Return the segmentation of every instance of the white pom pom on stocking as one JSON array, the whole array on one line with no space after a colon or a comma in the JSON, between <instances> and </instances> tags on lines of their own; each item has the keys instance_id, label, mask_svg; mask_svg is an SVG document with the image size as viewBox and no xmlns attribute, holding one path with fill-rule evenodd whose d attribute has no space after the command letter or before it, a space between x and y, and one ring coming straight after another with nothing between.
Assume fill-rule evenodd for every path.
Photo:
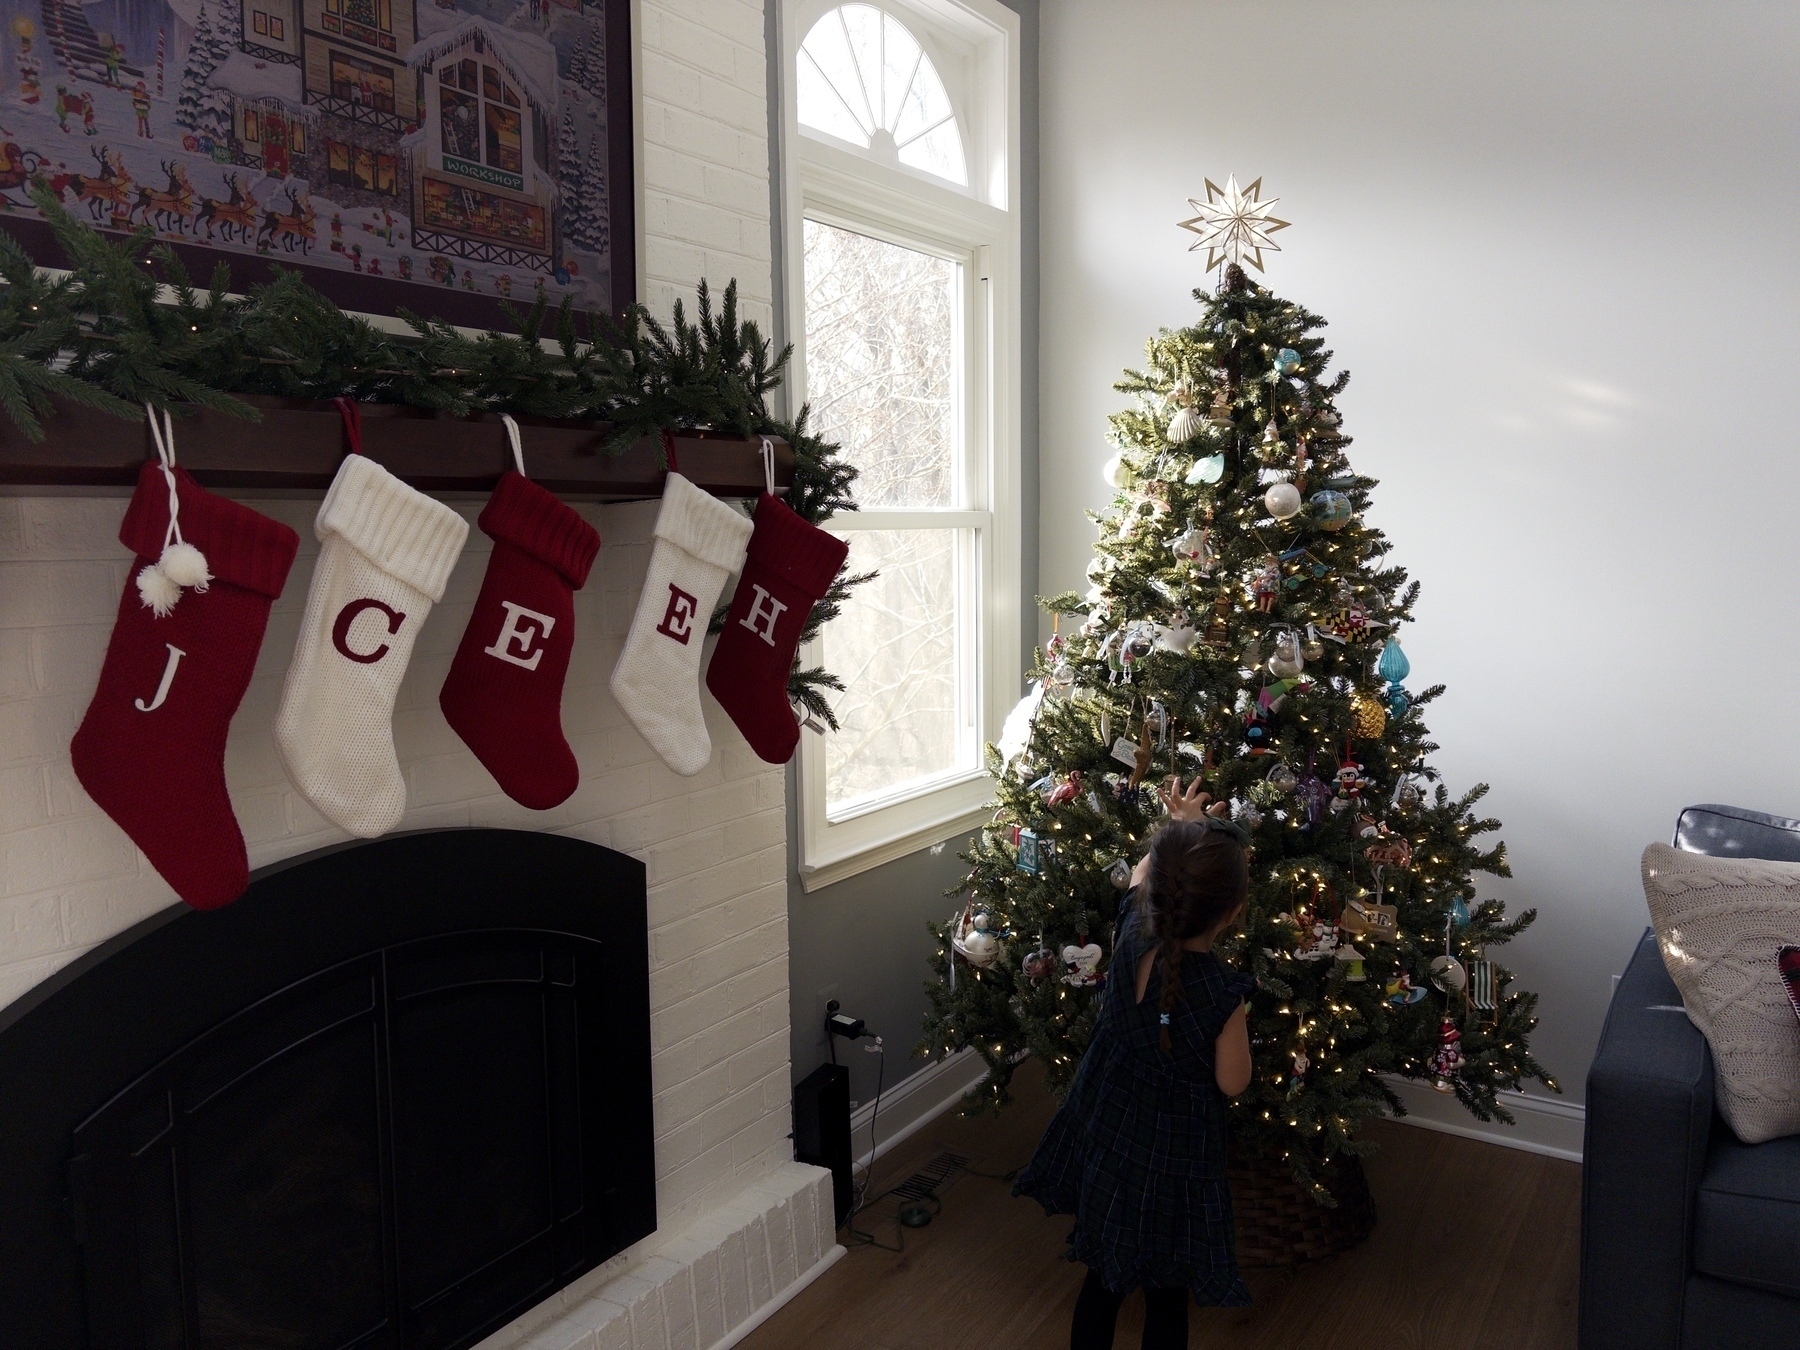
<instances>
[{"instance_id":1,"label":"white pom pom on stocking","mask_svg":"<svg viewBox=\"0 0 1800 1350\"><path fill-rule=\"evenodd\" d=\"M141 569L136 578L136 585L143 605L150 607L157 618L167 617L181 597L181 587L163 571L159 564L151 564Z\"/></svg>"},{"instance_id":2,"label":"white pom pom on stocking","mask_svg":"<svg viewBox=\"0 0 1800 1350\"><path fill-rule=\"evenodd\" d=\"M158 566L165 576L179 587L205 592L212 578L204 555L193 544L177 541L165 547L160 557Z\"/></svg>"}]
</instances>

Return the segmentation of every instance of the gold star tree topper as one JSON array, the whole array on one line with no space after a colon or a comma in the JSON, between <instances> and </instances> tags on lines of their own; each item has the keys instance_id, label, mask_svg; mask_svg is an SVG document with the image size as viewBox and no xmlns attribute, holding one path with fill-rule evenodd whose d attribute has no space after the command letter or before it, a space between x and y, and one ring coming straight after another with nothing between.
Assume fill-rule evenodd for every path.
<instances>
[{"instance_id":1,"label":"gold star tree topper","mask_svg":"<svg viewBox=\"0 0 1800 1350\"><path fill-rule=\"evenodd\" d=\"M1200 236L1188 251L1206 248L1208 272L1225 262L1248 263L1263 271L1262 251L1281 252L1281 248L1268 237L1291 223L1273 217L1269 211L1278 200L1258 201L1261 185L1260 177L1244 189L1240 189L1233 174L1224 189L1205 179L1206 201L1187 199L1197 215L1178 224Z\"/></svg>"}]
</instances>

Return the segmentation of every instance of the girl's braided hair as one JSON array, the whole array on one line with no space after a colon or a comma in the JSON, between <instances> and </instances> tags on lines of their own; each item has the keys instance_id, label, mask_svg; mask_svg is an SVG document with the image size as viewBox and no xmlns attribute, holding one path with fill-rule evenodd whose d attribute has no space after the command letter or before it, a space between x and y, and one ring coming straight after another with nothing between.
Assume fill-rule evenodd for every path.
<instances>
[{"instance_id":1,"label":"girl's braided hair","mask_svg":"<svg viewBox=\"0 0 1800 1350\"><path fill-rule=\"evenodd\" d=\"M1168 1017L1183 994L1181 971L1185 941L1211 930L1247 900L1248 865L1245 847L1231 834L1204 821L1170 821L1159 829L1149 848L1150 868L1140 896L1141 920L1147 922L1158 944L1161 985L1160 1012L1163 1018L1159 1045L1166 1052L1172 1049Z\"/></svg>"}]
</instances>

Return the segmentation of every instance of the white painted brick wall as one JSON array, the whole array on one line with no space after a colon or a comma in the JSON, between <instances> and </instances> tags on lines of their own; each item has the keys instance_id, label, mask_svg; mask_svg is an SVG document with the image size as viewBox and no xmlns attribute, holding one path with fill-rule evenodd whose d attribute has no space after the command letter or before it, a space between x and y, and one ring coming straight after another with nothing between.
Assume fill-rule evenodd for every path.
<instances>
[{"instance_id":1,"label":"white painted brick wall","mask_svg":"<svg viewBox=\"0 0 1800 1350\"><path fill-rule=\"evenodd\" d=\"M655 503L581 508L605 542L576 610L579 638L564 693L564 726L583 773L576 795L552 812L532 813L509 801L442 719L435 700L477 593L491 545L477 529L420 641L397 702L394 731L410 794L402 829L487 825L554 830L627 851L648 864L653 1063L661 1232L588 1276L494 1339L497 1344L567 1348L709 1346L823 1258L833 1246L828 1176L790 1163L784 775L756 758L710 698L704 707L716 754L701 775L685 780L667 770L624 718L606 687L647 567ZM176 900L135 847L91 802L70 771L68 744L91 697L129 566L116 537L126 501L118 496L0 499L0 1007L104 939ZM772 300L763 8L759 0L640 0L643 300L663 317L704 276L719 290L736 277L744 315L769 330ZM310 528L317 500L251 502L299 530L303 545L230 736L225 773L254 868L346 838L289 785L275 751L271 727L317 550ZM455 504L473 522L479 501Z\"/></svg>"}]
</instances>

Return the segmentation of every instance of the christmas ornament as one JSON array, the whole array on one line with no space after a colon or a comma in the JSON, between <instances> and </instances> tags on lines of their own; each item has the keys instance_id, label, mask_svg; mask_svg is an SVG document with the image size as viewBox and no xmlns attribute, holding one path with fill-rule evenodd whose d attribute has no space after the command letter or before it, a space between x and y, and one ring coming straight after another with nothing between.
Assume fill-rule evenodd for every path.
<instances>
[{"instance_id":1,"label":"christmas ornament","mask_svg":"<svg viewBox=\"0 0 1800 1350\"><path fill-rule=\"evenodd\" d=\"M1360 603L1355 600L1347 584L1340 584L1337 597L1337 606L1327 617L1322 626L1323 635L1345 645L1364 640L1372 628L1384 628L1388 625L1374 622Z\"/></svg>"},{"instance_id":2,"label":"christmas ornament","mask_svg":"<svg viewBox=\"0 0 1800 1350\"><path fill-rule=\"evenodd\" d=\"M699 703L699 665L708 621L727 577L743 568L754 525L740 513L671 470L667 476L654 534L655 542L647 575L624 646L610 680L611 691L632 724L673 771L686 777L699 773L711 759L711 744ZM760 641L767 628L769 639L785 605L765 591L752 603L746 594L737 623L755 622L749 634ZM805 563L809 581L831 561L822 547ZM740 601L734 598L733 614L739 613Z\"/></svg>"},{"instance_id":3,"label":"christmas ornament","mask_svg":"<svg viewBox=\"0 0 1800 1350\"><path fill-rule=\"evenodd\" d=\"M1428 976L1432 984L1441 992L1449 993L1460 992L1466 988L1468 980L1467 972L1460 961L1452 955L1446 954L1433 958L1428 967Z\"/></svg>"},{"instance_id":4,"label":"christmas ornament","mask_svg":"<svg viewBox=\"0 0 1800 1350\"><path fill-rule=\"evenodd\" d=\"M1360 764L1346 755L1340 763L1334 778L1335 792L1331 805L1333 812L1342 811L1359 802L1369 782Z\"/></svg>"},{"instance_id":5,"label":"christmas ornament","mask_svg":"<svg viewBox=\"0 0 1800 1350\"><path fill-rule=\"evenodd\" d=\"M1410 775L1404 775L1397 781L1392 800L1394 807L1403 813L1410 813L1418 808L1422 799L1422 793L1418 781Z\"/></svg>"},{"instance_id":6,"label":"christmas ornament","mask_svg":"<svg viewBox=\"0 0 1800 1350\"><path fill-rule=\"evenodd\" d=\"M1314 523L1319 529L1329 532L1336 532L1349 523L1353 514L1353 505L1349 497L1340 492L1328 489L1314 493L1309 500L1310 512Z\"/></svg>"},{"instance_id":7,"label":"christmas ornament","mask_svg":"<svg viewBox=\"0 0 1800 1350\"><path fill-rule=\"evenodd\" d=\"M1413 855L1411 843L1404 837L1390 832L1386 824L1378 826L1377 839L1368 845L1363 852L1371 868L1397 867L1405 868L1411 865Z\"/></svg>"},{"instance_id":8,"label":"christmas ornament","mask_svg":"<svg viewBox=\"0 0 1800 1350\"><path fill-rule=\"evenodd\" d=\"M1292 630L1281 630L1275 637L1274 650L1267 663L1270 673L1281 679L1297 677L1304 670L1304 659L1298 634Z\"/></svg>"},{"instance_id":9,"label":"christmas ornament","mask_svg":"<svg viewBox=\"0 0 1800 1350\"><path fill-rule=\"evenodd\" d=\"M1210 571L1213 559L1213 553L1209 530L1191 522L1186 531L1174 538L1170 544L1171 551L1180 559L1199 565L1203 576Z\"/></svg>"},{"instance_id":10,"label":"christmas ornament","mask_svg":"<svg viewBox=\"0 0 1800 1350\"><path fill-rule=\"evenodd\" d=\"M951 939L953 950L977 969L986 969L995 963L999 955L1000 945L996 936L989 931L992 923L991 917L986 911L974 912L972 899L953 922Z\"/></svg>"},{"instance_id":11,"label":"christmas ornament","mask_svg":"<svg viewBox=\"0 0 1800 1350\"><path fill-rule=\"evenodd\" d=\"M1324 652L1323 644L1318 639L1315 627L1309 623L1307 630L1307 640L1302 650L1306 661L1316 662L1322 659Z\"/></svg>"},{"instance_id":12,"label":"christmas ornament","mask_svg":"<svg viewBox=\"0 0 1800 1350\"><path fill-rule=\"evenodd\" d=\"M1367 937L1373 940L1395 942L1398 931L1398 911L1396 906L1363 901L1357 898L1352 898L1346 903L1338 925L1351 937Z\"/></svg>"},{"instance_id":13,"label":"christmas ornament","mask_svg":"<svg viewBox=\"0 0 1800 1350\"><path fill-rule=\"evenodd\" d=\"M147 402L145 408L167 494L167 522L163 541L156 561L145 565L136 573L136 587L142 603L160 619L168 616L187 588L203 594L207 589L212 577L205 556L198 548L184 539L179 519L180 499L175 471L174 438L172 416L165 410L159 427L157 410Z\"/></svg>"},{"instance_id":14,"label":"christmas ornament","mask_svg":"<svg viewBox=\"0 0 1800 1350\"><path fill-rule=\"evenodd\" d=\"M1047 863L1054 853L1054 843L1027 829L1020 829L1017 841L1016 865L1018 870L1030 875L1038 875L1042 873Z\"/></svg>"},{"instance_id":15,"label":"christmas ornament","mask_svg":"<svg viewBox=\"0 0 1800 1350\"><path fill-rule=\"evenodd\" d=\"M1279 521L1290 519L1302 509L1302 499L1299 490L1293 483L1284 481L1272 484L1265 493L1263 499L1265 508L1273 518Z\"/></svg>"},{"instance_id":16,"label":"christmas ornament","mask_svg":"<svg viewBox=\"0 0 1800 1350\"><path fill-rule=\"evenodd\" d=\"M1377 663L1376 671L1380 677L1388 682L1387 697L1391 714L1396 718L1403 716L1408 706L1408 699L1401 683L1410 672L1410 665L1396 637L1390 637L1385 644Z\"/></svg>"},{"instance_id":17,"label":"christmas ornament","mask_svg":"<svg viewBox=\"0 0 1800 1350\"><path fill-rule=\"evenodd\" d=\"M1299 368L1301 361L1299 354L1292 348L1280 348L1276 354L1272 363L1274 369L1277 374L1284 377L1290 375Z\"/></svg>"},{"instance_id":18,"label":"christmas ornament","mask_svg":"<svg viewBox=\"0 0 1800 1350\"><path fill-rule=\"evenodd\" d=\"M1185 609L1178 609L1172 617L1171 624L1160 629L1156 644L1158 649L1185 656L1191 653L1197 641L1197 632L1192 623L1191 617Z\"/></svg>"},{"instance_id":19,"label":"christmas ornament","mask_svg":"<svg viewBox=\"0 0 1800 1350\"><path fill-rule=\"evenodd\" d=\"M1389 1004L1400 1006L1406 1006L1417 1003L1426 997L1426 989L1413 985L1409 974L1402 972L1396 977L1387 981L1384 986L1384 993Z\"/></svg>"},{"instance_id":20,"label":"christmas ornament","mask_svg":"<svg viewBox=\"0 0 1800 1350\"><path fill-rule=\"evenodd\" d=\"M1440 1023L1439 1047L1433 1060L1432 1071L1436 1075L1434 1085L1437 1091L1447 1093L1454 1091L1453 1078L1464 1065L1465 1059L1460 1047L1461 1035L1452 1018L1446 1015Z\"/></svg>"},{"instance_id":21,"label":"christmas ornament","mask_svg":"<svg viewBox=\"0 0 1800 1350\"><path fill-rule=\"evenodd\" d=\"M1470 1004L1477 1010L1492 1013L1496 1012L1497 974L1494 963L1485 959L1479 959L1470 963L1468 974L1468 987Z\"/></svg>"},{"instance_id":22,"label":"christmas ornament","mask_svg":"<svg viewBox=\"0 0 1800 1350\"><path fill-rule=\"evenodd\" d=\"M1061 982L1072 987L1089 988L1098 986L1102 981L1098 969L1103 953L1098 944L1086 943L1082 945L1069 944L1063 947L1061 954L1064 970Z\"/></svg>"},{"instance_id":23,"label":"christmas ornament","mask_svg":"<svg viewBox=\"0 0 1800 1350\"><path fill-rule=\"evenodd\" d=\"M1202 417L1189 405L1183 404L1170 420L1167 431L1167 438L1170 443L1180 445L1194 438L1203 429L1204 423Z\"/></svg>"},{"instance_id":24,"label":"christmas ornament","mask_svg":"<svg viewBox=\"0 0 1800 1350\"><path fill-rule=\"evenodd\" d=\"M1272 613L1275 600L1279 595L1281 579L1280 565L1274 555L1266 555L1251 581L1251 590L1259 612Z\"/></svg>"},{"instance_id":25,"label":"christmas ornament","mask_svg":"<svg viewBox=\"0 0 1800 1350\"><path fill-rule=\"evenodd\" d=\"M1115 454L1105 461L1102 470L1103 477L1108 484L1114 488L1122 491L1128 488L1133 480L1132 472L1125 462L1123 454Z\"/></svg>"},{"instance_id":26,"label":"christmas ornament","mask_svg":"<svg viewBox=\"0 0 1800 1350\"><path fill-rule=\"evenodd\" d=\"M345 419L354 446L340 466L316 516L314 530L321 545L274 724L277 747L293 785L328 819L357 837L376 837L397 826L406 806L406 785L394 749L391 723L395 700L418 634L442 593L466 540L469 525L457 512L410 487L356 450L352 419Z\"/></svg>"},{"instance_id":27,"label":"christmas ornament","mask_svg":"<svg viewBox=\"0 0 1800 1350\"><path fill-rule=\"evenodd\" d=\"M1295 796L1305 810L1307 830L1316 828L1325 818L1329 805L1333 800L1332 788L1317 775L1313 759L1309 756L1308 772L1300 781L1295 790Z\"/></svg>"},{"instance_id":28,"label":"christmas ornament","mask_svg":"<svg viewBox=\"0 0 1800 1350\"><path fill-rule=\"evenodd\" d=\"M1293 1077L1297 1080L1304 1078L1310 1067L1310 1062L1306 1054L1302 1051L1295 1051L1292 1057L1293 1071Z\"/></svg>"},{"instance_id":29,"label":"christmas ornament","mask_svg":"<svg viewBox=\"0 0 1800 1350\"><path fill-rule=\"evenodd\" d=\"M1450 918L1453 925L1458 928L1467 927L1470 922L1470 914L1464 897L1459 892L1453 898Z\"/></svg>"},{"instance_id":30,"label":"christmas ornament","mask_svg":"<svg viewBox=\"0 0 1800 1350\"><path fill-rule=\"evenodd\" d=\"M1338 947L1335 953L1335 960L1344 965L1344 978L1346 983L1356 983L1365 982L1367 978L1364 955L1352 944L1343 944Z\"/></svg>"},{"instance_id":31,"label":"christmas ornament","mask_svg":"<svg viewBox=\"0 0 1800 1350\"><path fill-rule=\"evenodd\" d=\"M1196 460L1185 477L1185 482L1191 486L1216 484L1222 479L1225 466L1225 456L1221 453L1216 453Z\"/></svg>"},{"instance_id":32,"label":"christmas ornament","mask_svg":"<svg viewBox=\"0 0 1800 1350\"><path fill-rule=\"evenodd\" d=\"M1271 215L1272 206L1280 199L1260 202L1261 178L1255 180L1246 188L1240 190L1232 174L1223 190L1210 180L1205 180L1206 200L1187 199L1196 216L1178 223L1199 237L1188 251L1206 248L1208 272L1228 261L1240 264L1247 261L1261 272L1263 250L1282 251L1269 237L1290 224Z\"/></svg>"},{"instance_id":33,"label":"christmas ornament","mask_svg":"<svg viewBox=\"0 0 1800 1350\"><path fill-rule=\"evenodd\" d=\"M1209 411L1208 424L1212 430L1222 435L1233 432L1235 428L1231 399L1225 389L1219 388L1215 392Z\"/></svg>"},{"instance_id":34,"label":"christmas ornament","mask_svg":"<svg viewBox=\"0 0 1800 1350\"><path fill-rule=\"evenodd\" d=\"M494 542L481 590L438 699L446 720L512 799L531 809L546 810L569 798L579 784L579 768L564 736L560 716L564 680L574 643L573 593L583 586L602 542L596 530L569 507L524 475L516 422L504 416L517 468L502 477L476 523ZM787 726L796 726L781 689L779 711Z\"/></svg>"},{"instance_id":35,"label":"christmas ornament","mask_svg":"<svg viewBox=\"0 0 1800 1350\"><path fill-rule=\"evenodd\" d=\"M1265 819L1263 812L1251 801L1246 800L1236 809L1234 818L1238 820L1246 829L1253 831L1261 827Z\"/></svg>"},{"instance_id":36,"label":"christmas ornament","mask_svg":"<svg viewBox=\"0 0 1800 1350\"><path fill-rule=\"evenodd\" d=\"M1132 867L1123 857L1114 861L1107 870L1108 879L1114 887L1121 890L1128 888L1130 884L1132 872Z\"/></svg>"},{"instance_id":37,"label":"christmas ornament","mask_svg":"<svg viewBox=\"0 0 1800 1350\"><path fill-rule=\"evenodd\" d=\"M1073 800L1081 792L1082 776L1080 769L1070 770L1067 777L1045 797L1046 805L1051 806L1061 805Z\"/></svg>"},{"instance_id":38,"label":"christmas ornament","mask_svg":"<svg viewBox=\"0 0 1800 1350\"><path fill-rule=\"evenodd\" d=\"M157 564L167 550L171 517L181 512L184 538L209 559L210 585L161 615L142 601L134 585L125 586L92 700L69 747L73 772L90 797L126 834L183 901L197 909L215 909L241 896L248 879L247 851L227 793L224 764L228 727L252 676L272 603L282 592L299 540L290 528L198 486L169 454L166 462L144 464L117 537L133 556L132 577Z\"/></svg>"},{"instance_id":39,"label":"christmas ornament","mask_svg":"<svg viewBox=\"0 0 1800 1350\"><path fill-rule=\"evenodd\" d=\"M1285 761L1280 761L1273 765L1266 776L1266 781L1283 793L1291 793L1298 787L1299 778Z\"/></svg>"},{"instance_id":40,"label":"christmas ornament","mask_svg":"<svg viewBox=\"0 0 1800 1350\"><path fill-rule=\"evenodd\" d=\"M1275 464L1285 457L1286 448L1280 437L1276 421L1272 418L1266 423L1264 432L1257 449L1258 458L1265 464Z\"/></svg>"},{"instance_id":41,"label":"christmas ornament","mask_svg":"<svg viewBox=\"0 0 1800 1350\"><path fill-rule=\"evenodd\" d=\"M1022 975L1035 986L1055 972L1057 967L1056 957L1043 943L1041 934L1038 947L1025 955L1022 962Z\"/></svg>"},{"instance_id":42,"label":"christmas ornament","mask_svg":"<svg viewBox=\"0 0 1800 1350\"><path fill-rule=\"evenodd\" d=\"M803 630L816 604L824 597L847 558L848 542L811 525L773 494L772 454L766 458L766 490L759 498L743 566L719 640L708 665L706 685L761 760L779 765L791 759L798 742L798 729L785 708L785 692Z\"/></svg>"},{"instance_id":43,"label":"christmas ornament","mask_svg":"<svg viewBox=\"0 0 1800 1350\"><path fill-rule=\"evenodd\" d=\"M1352 692L1349 702L1352 734L1357 738L1367 740L1378 740L1385 732L1387 721L1387 711L1379 700L1359 690Z\"/></svg>"}]
</instances>

